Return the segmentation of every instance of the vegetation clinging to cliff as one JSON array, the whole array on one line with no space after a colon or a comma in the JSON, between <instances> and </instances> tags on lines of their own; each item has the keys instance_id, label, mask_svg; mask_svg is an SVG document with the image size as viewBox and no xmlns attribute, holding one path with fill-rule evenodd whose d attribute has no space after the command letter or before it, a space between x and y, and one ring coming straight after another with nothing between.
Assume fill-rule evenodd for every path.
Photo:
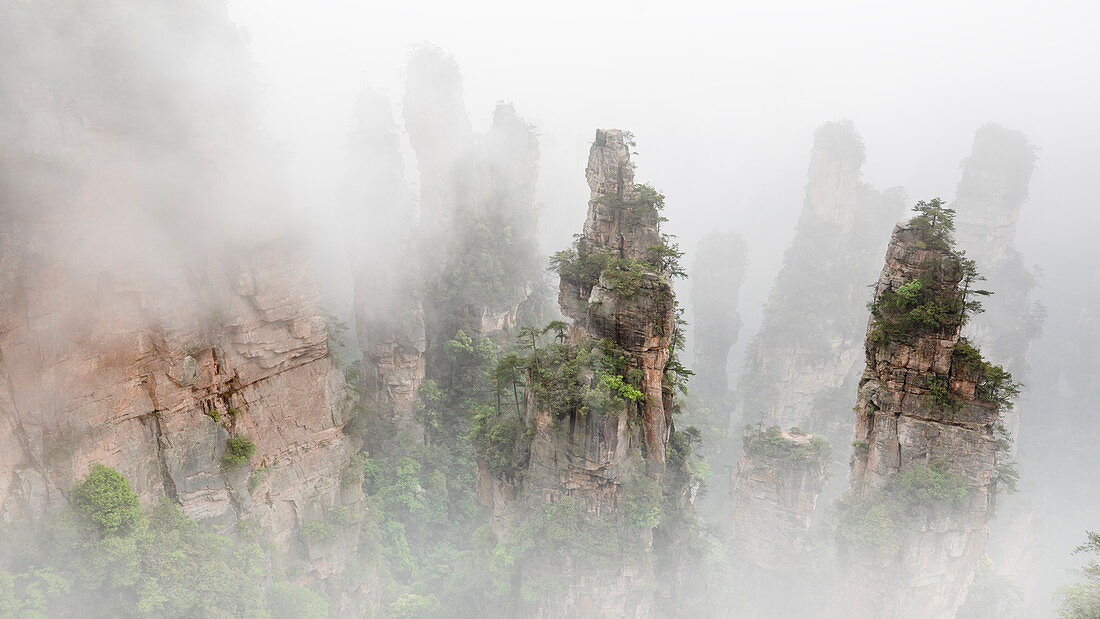
<instances>
[{"instance_id":1,"label":"vegetation clinging to cliff","mask_svg":"<svg viewBox=\"0 0 1100 619\"><path fill-rule=\"evenodd\" d=\"M955 249L953 235L955 213L936 198L928 202L921 201L912 209L919 214L908 223L919 230L921 248L931 248L942 255L924 263L918 276L892 290L882 291L870 305L873 321L870 334L871 341L879 347L894 341L909 342L922 335L944 333L965 325L970 316L984 311L979 298L993 293L975 286L985 279L978 271L974 262ZM936 377L929 386L929 396L931 404L953 410L959 404L949 385L953 376L974 380L976 386L975 395L979 400L994 404L1001 411L1011 408L1013 399L1019 395L1020 386L1004 368L984 359L979 351L964 338L960 338L953 351L951 376Z\"/></svg>"},{"instance_id":2,"label":"vegetation clinging to cliff","mask_svg":"<svg viewBox=\"0 0 1100 619\"><path fill-rule=\"evenodd\" d=\"M985 278L978 273L974 262L954 248L954 210L945 207L938 197L928 202L920 201L912 210L918 214L908 222L921 235L917 242L922 249L931 249L940 254L921 265L920 275L892 290L885 290L873 300L870 307L874 322L872 340L880 345L892 340L908 340L923 334L939 333L965 324L970 315L982 312L981 301L975 297L988 296L992 292L972 287Z\"/></svg>"},{"instance_id":3,"label":"vegetation clinging to cliff","mask_svg":"<svg viewBox=\"0 0 1100 619\"><path fill-rule=\"evenodd\" d=\"M822 463L828 460L831 450L828 441L818 435L804 439L806 435L797 428L791 428L789 432L790 438L783 433L779 426L772 425L766 429L750 425L744 427L743 443L745 451L751 454L792 462L813 462Z\"/></svg>"},{"instance_id":4,"label":"vegetation clinging to cliff","mask_svg":"<svg viewBox=\"0 0 1100 619\"><path fill-rule=\"evenodd\" d=\"M843 547L885 555L895 555L900 548L899 540L904 539L904 532L917 525L923 518L939 509L957 511L962 509L970 492L970 486L962 476L948 469L944 462L914 466L904 469L889 480L883 488L858 496L850 493L838 501L838 540Z\"/></svg>"},{"instance_id":5,"label":"vegetation clinging to cliff","mask_svg":"<svg viewBox=\"0 0 1100 619\"><path fill-rule=\"evenodd\" d=\"M238 536L228 537L205 532L165 498L148 510L142 510L126 478L111 468L98 463L71 491L73 506L59 514L32 524L0 527L0 547L7 549L0 558L0 616L67 616L75 610L84 616L155 616L159 617L295 615L308 617L311 610L327 613L327 600L308 589L281 581L280 570L285 574L285 557L263 548L248 522L238 524ZM264 580L270 576L268 565L275 567L276 583L265 596Z\"/></svg>"}]
</instances>

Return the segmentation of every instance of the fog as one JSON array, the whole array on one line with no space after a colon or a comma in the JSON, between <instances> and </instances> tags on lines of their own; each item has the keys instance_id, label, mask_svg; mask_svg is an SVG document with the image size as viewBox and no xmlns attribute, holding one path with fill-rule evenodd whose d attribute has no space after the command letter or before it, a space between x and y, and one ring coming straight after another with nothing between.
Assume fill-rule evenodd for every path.
<instances>
[{"instance_id":1,"label":"fog","mask_svg":"<svg viewBox=\"0 0 1100 619\"><path fill-rule=\"evenodd\" d=\"M1100 547L1072 554L1100 524L1100 379L1100 211L1093 179L1100 168L1100 6L1092 2L680 2L406 2L193 0L179 5L106 0L86 6L6 1L0 23L0 378L0 560L0 614L123 616L870 616L865 602L889 617L1088 617L1099 609ZM922 400L892 413L939 405L943 426L882 434L872 380L888 357L874 330L907 302L903 251L886 254L892 222L914 217L913 204L938 197L958 212L957 248L926 211L914 220L929 256L914 284L952 299L968 255L990 279L985 314L944 319L940 335L891 359L947 358L947 373L905 378ZM951 365L972 342L1023 384L1013 409L982 398L983 379ZM869 560L844 523L903 505L886 518L893 563ZM918 509L898 483L935 474L934 501ZM1013 229L1013 198L993 199L1001 170L1027 191ZM973 444L951 433L988 408L996 412ZM982 244L987 225L1009 228L1003 257ZM1013 457L1020 492L998 491L999 467ZM82 496L115 483L130 484L106 503ZM944 537L904 545L918 528ZM906 582L905 569L926 570L924 583ZM673 289L688 322L674 318ZM618 195L600 192L617 173Z\"/></svg>"},{"instance_id":2,"label":"fog","mask_svg":"<svg viewBox=\"0 0 1100 619\"><path fill-rule=\"evenodd\" d=\"M411 46L428 41L454 56L463 73L467 106L476 128L485 129L495 101L508 100L539 130L542 153L539 190L541 244L546 251L566 245L583 208L586 190L579 175L593 127L621 127L635 132L645 149L637 163L640 174L669 195L670 226L688 248L710 228L739 230L749 239L752 264L742 309L749 327L791 236L801 203L811 134L823 122L845 118L854 121L868 148L865 180L878 188L901 186L913 197L951 195L958 180L958 162L967 155L975 128L994 121L1026 133L1042 152L1020 228L1020 247L1029 260L1043 265L1059 259L1049 239L1066 239L1061 248L1084 242L1087 229L1098 222L1095 210L1084 206L1083 184L1100 163L1095 147L1100 129L1092 119L1100 93L1100 78L1089 67L1100 46L1090 34L1100 10L1090 2L1065 2L1042 7L1030 2L930 2L901 7L872 2L679 3L635 2L566 3L553 6L482 2L468 6L445 2L295 4L237 1L229 3L230 14L247 32L265 97L271 131L295 157L296 194L304 204L321 203L340 148L351 102L364 86L380 90L396 103L403 91L403 67Z\"/></svg>"}]
</instances>

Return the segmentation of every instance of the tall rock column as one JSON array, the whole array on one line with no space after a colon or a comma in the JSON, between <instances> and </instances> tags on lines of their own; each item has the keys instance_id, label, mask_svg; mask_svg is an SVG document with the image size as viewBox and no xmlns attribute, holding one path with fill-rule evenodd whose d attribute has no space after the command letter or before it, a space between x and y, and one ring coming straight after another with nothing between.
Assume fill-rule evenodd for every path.
<instances>
[{"instance_id":1,"label":"tall rock column","mask_svg":"<svg viewBox=\"0 0 1100 619\"><path fill-rule=\"evenodd\" d=\"M984 553L998 475L998 452L1004 447L995 429L1016 388L1010 376L988 362L959 334L969 312L974 311L974 272L953 248L950 236L952 213L935 201L922 215L895 228L878 283L866 343L866 368L860 382L850 491L841 502L838 535L843 616L953 617L963 602L976 565Z\"/></svg>"},{"instance_id":2,"label":"tall rock column","mask_svg":"<svg viewBox=\"0 0 1100 619\"><path fill-rule=\"evenodd\" d=\"M417 255L412 245L414 225L412 195L404 180L404 165L399 150L399 141L388 102L382 96L370 93L361 98L358 110L358 124L351 138L347 185L349 202L344 205L345 241L354 279L354 312L358 342L361 353L361 378L366 397L373 411L364 421L385 423L421 442L424 438L424 424L416 416L415 405L426 370L426 334L422 302L417 293L418 280ZM367 438L389 437L389 432L368 432ZM385 445L369 445L373 449L385 449Z\"/></svg>"},{"instance_id":3,"label":"tall rock column","mask_svg":"<svg viewBox=\"0 0 1100 619\"><path fill-rule=\"evenodd\" d=\"M577 277L568 272L561 274L559 302L563 314L574 320L573 338L610 339L630 353L632 368L643 372L641 383L645 397L639 404L644 427L646 457L656 463L663 463L671 421L671 412L665 404L671 404L672 391L664 379L664 371L669 360L671 340L676 324L672 290L653 255L653 248L665 245L659 230L658 200L664 200L649 187L634 185L630 153L631 137L620 130L597 131L586 171L591 196L583 234L578 242L577 251L581 259L596 256L611 267Z\"/></svg>"},{"instance_id":4,"label":"tall rock column","mask_svg":"<svg viewBox=\"0 0 1100 619\"><path fill-rule=\"evenodd\" d=\"M542 350L533 332L524 364L527 379L522 414L514 418L505 406L499 416L476 431L482 501L492 506L492 527L501 543L497 550L510 556L517 566L516 587L530 593L522 614L537 616L645 616L652 613L659 584L654 577L655 531L677 515L664 512L688 494L687 486L674 481L686 454L672 424L674 380L670 363L678 336L674 296L668 279L678 268L658 228L663 197L650 187L634 184L629 134L618 130L597 131L586 173L592 194L583 233L572 249L557 253L553 262L561 277L559 301L563 313L574 321L571 326L559 325L560 339ZM554 537L561 526L570 532L564 537ZM495 438L503 435L516 437L504 444ZM550 580L561 584L546 590Z\"/></svg>"},{"instance_id":5,"label":"tall rock column","mask_svg":"<svg viewBox=\"0 0 1100 619\"><path fill-rule=\"evenodd\" d=\"M436 48L424 47L415 52L409 64L404 107L405 124L416 154L420 175L420 201L417 245L425 295L429 357L438 357L442 345L460 330L479 337L517 328L521 309L543 282L535 241L535 188L539 150L533 127L517 115L511 105L501 103L496 106L488 134L474 134L464 102L462 76L455 62Z\"/></svg>"},{"instance_id":6,"label":"tall rock column","mask_svg":"<svg viewBox=\"0 0 1100 619\"><path fill-rule=\"evenodd\" d=\"M870 295L866 285L874 276L883 246L882 240L904 210L900 190L878 191L859 180L865 147L850 121L827 123L816 131L809 167L805 201L800 221L766 305L761 327L748 350L739 386L741 422L802 428L820 434L836 444L845 444L851 431L848 396L858 380L865 305Z\"/></svg>"},{"instance_id":7,"label":"tall rock column","mask_svg":"<svg viewBox=\"0 0 1100 619\"><path fill-rule=\"evenodd\" d=\"M732 533L730 537L730 558L736 590L736 614L757 617L783 617L812 615L820 601L810 558L810 530L811 518L826 480L830 449L823 439L795 431L785 432L773 426L767 429L759 428L746 432L732 492Z\"/></svg>"}]
</instances>

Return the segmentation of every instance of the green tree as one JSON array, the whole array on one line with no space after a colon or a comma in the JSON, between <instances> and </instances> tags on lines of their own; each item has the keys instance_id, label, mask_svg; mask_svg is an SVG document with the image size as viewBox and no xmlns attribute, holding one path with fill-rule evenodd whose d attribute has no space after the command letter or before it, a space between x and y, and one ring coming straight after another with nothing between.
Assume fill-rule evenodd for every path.
<instances>
[{"instance_id":1,"label":"green tree","mask_svg":"<svg viewBox=\"0 0 1100 619\"><path fill-rule=\"evenodd\" d=\"M955 211L944 206L943 200L937 197L929 201L919 201L912 210L919 214L912 221L925 230L927 240L940 249L949 249L954 243L953 239Z\"/></svg>"},{"instance_id":2,"label":"green tree","mask_svg":"<svg viewBox=\"0 0 1100 619\"><path fill-rule=\"evenodd\" d=\"M1064 619L1094 619L1100 616L1100 560L1090 559L1084 567L1075 572L1083 578L1079 582L1059 588L1056 595L1058 602L1058 615ZM1085 543L1075 548L1073 554L1086 554L1100 557L1100 533L1087 530Z\"/></svg>"},{"instance_id":3,"label":"green tree","mask_svg":"<svg viewBox=\"0 0 1100 619\"><path fill-rule=\"evenodd\" d=\"M78 511L101 531L107 534L123 534L135 531L145 526L146 520L140 505L137 494L132 491L126 478L113 468L96 462L85 477L70 493L70 501Z\"/></svg>"}]
</instances>

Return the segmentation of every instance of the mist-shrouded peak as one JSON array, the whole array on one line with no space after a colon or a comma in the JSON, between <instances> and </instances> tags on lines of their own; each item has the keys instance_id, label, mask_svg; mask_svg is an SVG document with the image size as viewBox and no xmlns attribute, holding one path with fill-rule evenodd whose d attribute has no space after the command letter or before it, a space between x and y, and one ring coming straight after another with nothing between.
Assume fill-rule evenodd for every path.
<instances>
[{"instance_id":1,"label":"mist-shrouded peak","mask_svg":"<svg viewBox=\"0 0 1100 619\"><path fill-rule=\"evenodd\" d=\"M839 227L842 235L851 231L858 216L861 168L865 158L863 143L851 121L844 120L824 124L816 131L809 168L806 200L807 212L812 213L822 221Z\"/></svg>"},{"instance_id":2,"label":"mist-shrouded peak","mask_svg":"<svg viewBox=\"0 0 1100 619\"><path fill-rule=\"evenodd\" d=\"M464 100L463 77L454 59L438 48L430 45L422 45L412 52L407 68L406 89L403 104L403 113L409 137L423 166L426 158L434 159L456 156L469 142L473 133Z\"/></svg>"},{"instance_id":3,"label":"mist-shrouded peak","mask_svg":"<svg viewBox=\"0 0 1100 619\"><path fill-rule=\"evenodd\" d=\"M957 212L957 237L962 248L979 261L979 265L987 268L993 263L1009 257L1015 252L1016 227L1022 206L1028 196L1028 188L1037 157L1037 149L1023 133L995 124L985 124L975 132L971 155L961 163L962 173L953 207Z\"/></svg>"}]
</instances>

